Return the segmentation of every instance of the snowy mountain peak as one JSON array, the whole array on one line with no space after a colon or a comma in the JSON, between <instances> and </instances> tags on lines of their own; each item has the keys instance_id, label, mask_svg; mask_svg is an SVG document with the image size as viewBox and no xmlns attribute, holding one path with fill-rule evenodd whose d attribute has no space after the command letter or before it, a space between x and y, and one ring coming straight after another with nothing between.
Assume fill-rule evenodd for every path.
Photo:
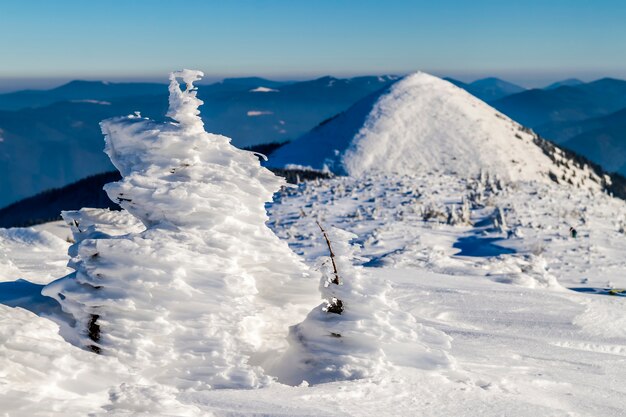
<instances>
[{"instance_id":1,"label":"snowy mountain peak","mask_svg":"<svg viewBox=\"0 0 626 417\"><path fill-rule=\"evenodd\" d=\"M327 169L340 174L360 175L373 172L408 174L420 171L437 171L472 176L485 171L507 180L535 180L544 182L566 180L585 186L591 176L596 184L602 181L583 167L562 163L559 149L547 145L531 131L521 126L480 100L447 81L422 72L417 72L401 79L390 86L356 103L350 109L277 151L270 160L270 166L284 166L290 164L309 166L314 169Z\"/></svg>"}]
</instances>

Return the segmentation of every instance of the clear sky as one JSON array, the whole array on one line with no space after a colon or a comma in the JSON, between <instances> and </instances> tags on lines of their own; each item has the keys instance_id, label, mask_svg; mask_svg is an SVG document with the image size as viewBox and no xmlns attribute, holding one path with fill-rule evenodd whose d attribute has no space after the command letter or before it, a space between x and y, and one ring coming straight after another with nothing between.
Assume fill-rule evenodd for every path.
<instances>
[{"instance_id":1,"label":"clear sky","mask_svg":"<svg viewBox=\"0 0 626 417\"><path fill-rule=\"evenodd\" d=\"M0 0L0 78L18 80L37 78L56 79L163 79L170 70L185 67L202 69L210 77L257 75L269 77L299 79L328 74L342 76L361 74L404 73L418 69L468 80L493 74L528 86L568 77L588 79L610 76L626 78L626 0L526 0L522 1L490 0L457 1L453 0L306 0L193 0L189 1L135 0Z\"/></svg>"}]
</instances>

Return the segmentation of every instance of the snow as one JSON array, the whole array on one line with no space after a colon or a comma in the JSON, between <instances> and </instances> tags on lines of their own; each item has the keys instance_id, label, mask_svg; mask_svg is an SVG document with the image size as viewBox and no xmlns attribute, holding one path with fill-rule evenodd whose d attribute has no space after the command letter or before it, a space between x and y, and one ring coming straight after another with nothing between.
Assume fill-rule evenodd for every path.
<instances>
[{"instance_id":1,"label":"snow","mask_svg":"<svg viewBox=\"0 0 626 417\"><path fill-rule=\"evenodd\" d=\"M70 271L66 266L67 259L65 253L69 246L68 242L46 231L38 231L33 228L18 228L0 229L0 282L13 281L17 279L24 279L37 284L45 284L55 277L63 276ZM33 252L39 255L42 259L33 258Z\"/></svg>"},{"instance_id":2,"label":"snow","mask_svg":"<svg viewBox=\"0 0 626 417\"><path fill-rule=\"evenodd\" d=\"M75 103L84 103L102 105L111 105L111 102L99 100L89 99L82 99L78 100L70 100L70 102Z\"/></svg>"},{"instance_id":3,"label":"snow","mask_svg":"<svg viewBox=\"0 0 626 417\"><path fill-rule=\"evenodd\" d=\"M291 319L276 320L279 316L295 317L301 308L293 304L312 297L300 291L314 283L306 277L306 267L265 225L267 218L264 206L285 181L259 165L258 158L252 153L234 148L226 137L205 133L197 108L200 104L193 84L202 74L186 70L171 75L169 115L175 122L163 124L135 116L111 119L101 123L106 139L106 152L123 176L122 181L105 185L108 196L126 209L121 214L97 209L63 213L64 218L72 227L75 243L69 250L71 266L76 272L50 284L44 290L44 294L56 299L65 312L75 317L74 334L68 338L95 352L116 357L131 368L133 374L158 384L180 389L247 388L268 385L271 379L256 362L284 344L284 327ZM183 78L184 90L179 87L177 78Z\"/></svg>"},{"instance_id":4,"label":"snow","mask_svg":"<svg viewBox=\"0 0 626 417\"><path fill-rule=\"evenodd\" d=\"M413 329L421 329L418 341L430 351L402 349L407 359L424 358L434 352L445 352L447 364L430 368L414 363L384 365L368 378L291 387L277 382L256 390L181 390L168 384L131 380L132 370L111 355L96 355L68 344L59 336L55 323L22 310L0 306L0 317L8 323L0 326L4 382L14 388L1 391L3 408L10 416L87 414L108 415L192 415L243 416L256 414L297 416L334 415L367 416L454 415L515 416L622 415L625 380L626 326L623 313L624 299L567 290L571 287L603 287L608 279L623 288L626 245L618 226L624 203L601 193L552 184L516 183L489 186L490 179L425 174L401 177L342 178L301 184L298 189L285 189L270 208L271 227L311 264L329 253L314 219L352 231L362 246L360 255L370 259L359 272L367 295L378 288L388 305L395 305L415 322ZM447 216L423 219L425 211L420 208L428 205L445 213L447 207L460 207L462 198L474 192L483 183L482 198L474 197L470 212L471 225L447 224ZM457 243L470 235L486 240L471 243L484 249L513 248L514 252L464 256ZM493 208L502 206L508 231L501 231L492 223ZM54 251L30 252L30 259L42 262L55 257ZM108 231L115 229L111 214L89 210L91 217L109 218ZM60 357L74 365L53 369L47 362ZM580 238L568 238L569 223L578 226ZM296 318L300 323L319 302L313 302ZM543 284L546 273L558 279L558 287ZM43 342L14 344L15 336ZM46 391L34 375L46 375ZM285 315L276 319L287 334ZM546 262L536 262L527 255L539 256ZM122 220L119 232L129 233ZM17 374L25 376L20 384L15 379ZM135 218L120 213L120 218ZM286 345L277 351L288 352Z\"/></svg>"},{"instance_id":5,"label":"snow","mask_svg":"<svg viewBox=\"0 0 626 417\"><path fill-rule=\"evenodd\" d=\"M10 308L0 304L0 404L3 415L17 416L85 415L94 410L94 404L105 403L108 397L107 391L111 383L115 382L123 368L114 358L93 355L65 342L58 333L58 326L51 321L37 316L20 308Z\"/></svg>"},{"instance_id":6,"label":"snow","mask_svg":"<svg viewBox=\"0 0 626 417\"><path fill-rule=\"evenodd\" d=\"M604 295L607 288L626 288L625 203L602 192L598 179L585 167L565 165L557 149L546 162L535 157L533 134L511 127L523 145L515 159L525 163L517 170L495 164L473 173L473 161L456 160L466 171L446 169L384 170L284 187L284 182L260 166L256 155L231 147L228 138L204 132L193 85L201 73L186 70L172 75L169 123L157 123L137 115L105 120L106 150L124 178L106 187L107 194L125 208L122 212L88 209L63 213L64 221L28 229L0 229L0 413L9 416L369 416L619 416L626 411L626 334L625 297ZM407 81L427 97L429 89L442 89L440 82L422 75ZM339 284L329 258L329 247L317 222L325 229L334 252ZM455 110L466 118L482 109L469 102ZM436 112L431 123L446 115L452 128L464 125L451 114ZM100 338L91 337L88 324L96 314ZM573 182L544 180L546 169ZM341 315L329 312L338 302L343 301ZM462 102L451 89L450 105ZM492 133L494 120L482 119ZM571 226L578 230L578 238L568 234ZM449 145L458 139L442 135ZM295 161L318 168L312 161Z\"/></svg>"},{"instance_id":7,"label":"snow","mask_svg":"<svg viewBox=\"0 0 626 417\"><path fill-rule=\"evenodd\" d=\"M251 110L247 112L247 116L252 117L256 117L260 116L269 115L273 114L273 112L269 111Z\"/></svg>"},{"instance_id":8,"label":"snow","mask_svg":"<svg viewBox=\"0 0 626 417\"><path fill-rule=\"evenodd\" d=\"M258 87L250 90L249 90L250 92L259 93L280 92L279 91L279 90L261 86Z\"/></svg>"},{"instance_id":9,"label":"snow","mask_svg":"<svg viewBox=\"0 0 626 417\"><path fill-rule=\"evenodd\" d=\"M169 108L166 115L179 123L178 125L182 130L199 133L204 131L199 108L204 103L197 98L197 87L194 87L193 83L200 80L204 74L200 71L185 69L181 71L170 73L169 98ZM181 90L177 80L180 77L185 85L185 91ZM106 128L106 123L103 127L103 132L107 135Z\"/></svg>"},{"instance_id":10,"label":"snow","mask_svg":"<svg viewBox=\"0 0 626 417\"><path fill-rule=\"evenodd\" d=\"M398 80L387 89L363 99L335 118L274 152L269 162L270 166L282 167L288 164L296 164L321 169L327 168L336 173L355 175L377 172L403 174L418 172L445 172L468 176L486 172L508 180L522 180L549 181L549 173L553 172L560 178L565 168L557 168L547 155L534 143L536 136L488 105L461 89L446 81L419 71ZM578 178L587 178L582 171L578 169ZM577 174L567 173L568 178Z\"/></svg>"},{"instance_id":11,"label":"snow","mask_svg":"<svg viewBox=\"0 0 626 417\"><path fill-rule=\"evenodd\" d=\"M357 379L380 376L395 364L425 369L446 368L451 365L451 361L442 349L449 349L451 340L446 334L416 323L414 317L399 310L397 305L386 300L388 285L383 281L376 280L362 272L362 267L354 266L354 262L361 259L358 255L359 247L348 242L358 236L336 228L325 230L319 225L322 234L328 241L330 256L318 259L319 268L323 271L320 286L323 303L310 312L303 322L291 327L289 337L290 347L279 361L294 364L288 367L283 366L273 372L281 381L296 386L304 381L315 384L332 381ZM430 346L423 344L426 339Z\"/></svg>"}]
</instances>

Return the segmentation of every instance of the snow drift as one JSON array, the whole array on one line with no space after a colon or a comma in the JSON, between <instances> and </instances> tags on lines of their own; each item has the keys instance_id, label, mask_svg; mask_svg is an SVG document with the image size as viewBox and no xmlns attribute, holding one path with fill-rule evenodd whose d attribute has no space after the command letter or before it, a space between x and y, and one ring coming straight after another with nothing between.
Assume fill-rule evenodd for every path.
<instances>
[{"instance_id":1,"label":"snow drift","mask_svg":"<svg viewBox=\"0 0 626 417\"><path fill-rule=\"evenodd\" d=\"M601 179L585 168L559 163L560 155L558 149L551 153L539 146L540 140L536 135L470 94L448 82L419 71L405 77L390 86L358 102L345 112L322 124L307 134L279 149L272 156L268 165L280 167L290 164L306 166L321 170L327 169L339 174L358 175L375 172L406 174L431 171L454 173L467 177L476 175L484 171L507 180L529 180L548 181L552 178L567 180L575 184L586 185L591 177L599 184Z\"/></svg>"}]
</instances>

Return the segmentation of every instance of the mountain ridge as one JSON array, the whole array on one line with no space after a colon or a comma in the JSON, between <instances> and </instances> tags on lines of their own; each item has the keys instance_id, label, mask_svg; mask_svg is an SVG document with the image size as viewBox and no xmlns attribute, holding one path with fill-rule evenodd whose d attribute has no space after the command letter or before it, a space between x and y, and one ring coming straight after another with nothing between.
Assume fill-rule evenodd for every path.
<instances>
[{"instance_id":1,"label":"mountain ridge","mask_svg":"<svg viewBox=\"0 0 626 417\"><path fill-rule=\"evenodd\" d=\"M555 178L586 186L586 178L599 185L603 179L581 168L560 163L562 150L554 147L547 152L547 146L530 130L521 126L462 89L436 77L423 73L416 73L405 77L390 86L359 101L344 113L279 149L268 162L268 166L309 166L315 169L325 169L340 174L360 175L366 172L408 173L422 170L455 172L465 176L476 175L483 171L511 180L551 181Z\"/></svg>"}]
</instances>

